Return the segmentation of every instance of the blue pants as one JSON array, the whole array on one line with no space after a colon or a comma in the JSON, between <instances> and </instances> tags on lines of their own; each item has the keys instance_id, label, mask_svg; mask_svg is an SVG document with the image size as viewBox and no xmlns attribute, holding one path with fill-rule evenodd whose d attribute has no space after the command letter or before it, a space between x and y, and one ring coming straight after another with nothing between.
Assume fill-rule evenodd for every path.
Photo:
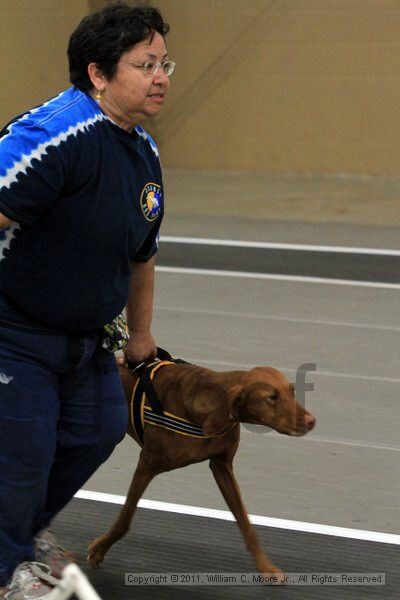
<instances>
[{"instance_id":1,"label":"blue pants","mask_svg":"<svg viewBox=\"0 0 400 600\"><path fill-rule=\"evenodd\" d=\"M127 407L114 356L98 347L96 336L87 336L76 339L75 358L76 370L71 375L71 354L68 336L56 334L44 334L0 326L0 587L6 584L15 568L22 560L33 560L33 536L50 522L54 515L66 505L77 491L107 458L126 432L128 414Z\"/></svg>"}]
</instances>

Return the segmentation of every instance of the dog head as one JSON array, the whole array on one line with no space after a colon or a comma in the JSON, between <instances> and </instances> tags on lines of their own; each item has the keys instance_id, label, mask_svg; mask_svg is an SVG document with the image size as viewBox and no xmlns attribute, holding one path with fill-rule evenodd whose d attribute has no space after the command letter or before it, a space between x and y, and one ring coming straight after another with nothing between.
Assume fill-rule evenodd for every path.
<instances>
[{"instance_id":1,"label":"dog head","mask_svg":"<svg viewBox=\"0 0 400 600\"><path fill-rule=\"evenodd\" d=\"M233 423L238 422L262 425L272 428L281 433L293 436L301 436L310 431L315 425L315 418L296 401L294 387L279 370L269 367L257 367L248 372L215 373L208 371L208 376L197 381L197 385L184 399L184 405L190 418L202 425L204 433L208 435L216 435L222 433ZM236 382L231 386L232 378Z\"/></svg>"},{"instance_id":2,"label":"dog head","mask_svg":"<svg viewBox=\"0 0 400 600\"><path fill-rule=\"evenodd\" d=\"M301 436L312 430L315 425L316 419L295 399L295 388L279 370L269 367L256 367L244 375L243 380L239 386L239 397L236 403L239 422L257 424L270 427L283 434L294 436Z\"/></svg>"}]
</instances>

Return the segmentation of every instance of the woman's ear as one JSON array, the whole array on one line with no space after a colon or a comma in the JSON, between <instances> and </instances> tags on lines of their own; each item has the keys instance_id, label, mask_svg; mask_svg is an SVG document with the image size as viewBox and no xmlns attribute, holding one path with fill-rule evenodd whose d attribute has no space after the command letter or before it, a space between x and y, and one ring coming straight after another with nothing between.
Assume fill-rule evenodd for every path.
<instances>
[{"instance_id":1,"label":"woman's ear","mask_svg":"<svg viewBox=\"0 0 400 600\"><path fill-rule=\"evenodd\" d=\"M103 73L96 63L89 63L87 69L89 77L95 89L101 92L105 90L105 78Z\"/></svg>"}]
</instances>

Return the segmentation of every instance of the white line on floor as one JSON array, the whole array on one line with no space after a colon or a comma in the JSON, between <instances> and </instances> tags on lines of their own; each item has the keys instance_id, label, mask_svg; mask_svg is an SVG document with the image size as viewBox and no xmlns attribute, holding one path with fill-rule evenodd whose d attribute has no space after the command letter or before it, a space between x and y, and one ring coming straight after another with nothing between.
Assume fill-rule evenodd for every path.
<instances>
[{"instance_id":1,"label":"white line on floor","mask_svg":"<svg viewBox=\"0 0 400 600\"><path fill-rule=\"evenodd\" d=\"M338 253L362 254L392 256L400 256L400 250L357 247L313 245L299 244L276 243L234 240L207 238L203 238L175 236L161 236L160 241L166 243L190 244L197 245L209 245L231 247L270 249L277 249L303 251L325 252Z\"/></svg>"},{"instance_id":2,"label":"white line on floor","mask_svg":"<svg viewBox=\"0 0 400 600\"><path fill-rule=\"evenodd\" d=\"M396 283L392 284L388 283L383 283L364 281L334 279L300 276L284 275L261 273L254 273L248 272L205 269L201 269L161 266L157 266L155 271L166 273L196 275L239 278L243 278L267 280L274 280L290 282L309 283L364 287L400 290L400 284Z\"/></svg>"},{"instance_id":3,"label":"white line on floor","mask_svg":"<svg viewBox=\"0 0 400 600\"><path fill-rule=\"evenodd\" d=\"M265 320L269 320L282 322L303 323L338 327L355 328L399 332L400 327L384 325L375 325L367 323L362 323L334 321L319 319L312 319L284 316L266 315L268 314L247 313L231 311L216 310L196 308L190 308L175 306L162 306L160 305L155 307L156 310L170 312L216 316Z\"/></svg>"},{"instance_id":4,"label":"white line on floor","mask_svg":"<svg viewBox=\"0 0 400 600\"><path fill-rule=\"evenodd\" d=\"M312 372L312 376L322 376L340 378L360 379L361 380L374 381L399 384L400 382L400 378L393 378L367 375L352 373L333 372L318 369ZM185 356L185 360L191 363L198 364L218 366L232 368L250 369L254 367L254 364L250 364L246 363L214 360L204 358ZM273 365L278 369L287 373L296 373L297 369L290 368L278 365Z\"/></svg>"},{"instance_id":5,"label":"white line on floor","mask_svg":"<svg viewBox=\"0 0 400 600\"><path fill-rule=\"evenodd\" d=\"M381 532L355 529L331 526L320 524L253 515L249 515L251 522L255 525L271 527L295 531L319 534L389 544L400 545L400 535ZM148 500L143 499L139 501L138 506L142 508L195 516L211 518L228 521L235 521L231 512L194 506ZM124 496L97 492L85 490L81 490L75 494L76 498L114 504L123 505L126 499Z\"/></svg>"},{"instance_id":6,"label":"white line on floor","mask_svg":"<svg viewBox=\"0 0 400 600\"><path fill-rule=\"evenodd\" d=\"M335 438L325 438L312 435L309 435L301 438L301 443L324 443L366 448L376 450L376 449L381 450L395 452L400 452L400 446L395 446L383 443L381 444L371 443L366 440L342 440ZM286 437L272 430L269 434L274 440L288 441ZM245 426L243 426L242 430L245 436L247 432ZM248 433L252 433L249 430Z\"/></svg>"}]
</instances>

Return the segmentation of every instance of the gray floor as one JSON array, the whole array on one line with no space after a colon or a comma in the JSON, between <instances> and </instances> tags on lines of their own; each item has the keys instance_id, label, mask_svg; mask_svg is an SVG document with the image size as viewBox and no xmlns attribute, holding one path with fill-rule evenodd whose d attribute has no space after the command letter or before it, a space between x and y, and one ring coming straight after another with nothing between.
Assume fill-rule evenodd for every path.
<instances>
[{"instance_id":1,"label":"gray floor","mask_svg":"<svg viewBox=\"0 0 400 600\"><path fill-rule=\"evenodd\" d=\"M399 418L400 385L399 352L400 340L399 289L344 285L158 272L154 326L157 342L176 356L218 370L265 365L277 366L294 381L299 365L315 362L317 371L308 373L308 381L314 382L316 388L306 396L306 407L317 416L315 431L300 440L244 426L235 466L246 506L251 514L366 530L400 534L400 465ZM400 181L364 178L249 176L167 171L166 180L171 200L163 235L186 236L276 242L400 249ZM158 476L145 492L146 499L227 510L225 505L205 463ZM125 495L137 460L139 449L130 439L123 440L109 460L85 485L86 490ZM363 598L362 588L346 589L346 597L338 587L321 597ZM288 564L302 551L302 541L294 542L291 537L285 550ZM184 546L183 539L167 547L171 553ZM372 568L367 555L360 561L365 572ZM248 559L244 546L240 546L244 561ZM386 597L377 587L375 597ZM203 597L211 597L205 587ZM333 538L325 537L327 547ZM387 597L395 597L387 588Z\"/></svg>"},{"instance_id":2,"label":"gray floor","mask_svg":"<svg viewBox=\"0 0 400 600\"><path fill-rule=\"evenodd\" d=\"M332 585L290 585L283 587L256 585L143 585L125 586L125 574L179 573L181 583L187 583L187 573L232 573L247 574L251 581L254 566L244 547L239 531L234 523L172 513L161 513L139 508L135 518L134 530L110 549L101 568L95 571L85 564L86 541L104 530L105 523L112 522L119 507L110 504L74 499L55 521L57 533L69 547L73 547L78 560L103 600L120 600L149 598L163 600L167 598L198 600L213 598L217 599L320 600L365 600L369 599L394 600L398 597L400 577L397 567L397 547L383 544L274 529L269 527L256 527L261 543L275 561L286 568L286 573L363 573L373 566L374 572L385 572L385 585L340 586Z\"/></svg>"},{"instance_id":3,"label":"gray floor","mask_svg":"<svg viewBox=\"0 0 400 600\"><path fill-rule=\"evenodd\" d=\"M304 439L292 439L276 434L258 433L244 428L240 447L236 461L236 471L248 509L255 514L394 533L399 533L400 511L398 501L400 482L398 421L400 381L398 354L400 332L397 305L399 291L340 286L160 273L158 277L155 327L158 343L180 357L218 370L270 364L282 369L294 380L297 368L304 363L315 363L318 371L309 374L308 381L315 381L315 391L308 394L305 405L319 418L316 429ZM159 476L145 493L146 498L214 508L226 508L204 463ZM86 489L124 494L138 454L138 448L127 438L116 450L111 458L86 485Z\"/></svg>"}]
</instances>

